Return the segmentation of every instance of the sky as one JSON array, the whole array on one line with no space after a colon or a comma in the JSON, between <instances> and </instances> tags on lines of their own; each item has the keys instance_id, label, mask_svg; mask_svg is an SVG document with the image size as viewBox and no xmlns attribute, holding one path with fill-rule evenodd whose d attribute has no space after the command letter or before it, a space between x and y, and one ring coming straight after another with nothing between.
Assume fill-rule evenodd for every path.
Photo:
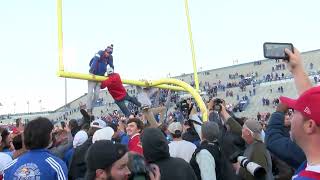
<instances>
[{"instance_id":1,"label":"sky","mask_svg":"<svg viewBox=\"0 0 320 180\"><path fill-rule=\"evenodd\" d=\"M165 77L170 73L171 76L192 72L192 61L184 5L184 0L91 0L65 0L63 4L63 24L64 56L65 70L84 73L88 72L88 63L95 53L110 44L114 44L114 61L115 69L124 79L157 79ZM267 42L290 42L301 51L306 51L319 49L320 35L319 11L320 1L314 0L240 0L189 0L189 8L198 69L206 70L233 65L234 60L243 63L263 59L262 43ZM0 75L1 79L0 98L0 114L28 112L28 101L30 112L45 110L54 110L63 105L65 97L64 90L64 79L56 76L58 65L58 54L56 1L30 0L26 1L18 0L0 1ZM68 98L69 102L87 92L87 82L82 80L67 79Z\"/></svg>"}]
</instances>

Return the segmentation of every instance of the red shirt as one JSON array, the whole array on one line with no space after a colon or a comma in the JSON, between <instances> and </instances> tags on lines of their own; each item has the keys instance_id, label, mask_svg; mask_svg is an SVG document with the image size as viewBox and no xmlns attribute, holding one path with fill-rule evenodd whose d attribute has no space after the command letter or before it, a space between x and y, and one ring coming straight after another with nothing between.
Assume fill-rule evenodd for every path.
<instances>
[{"instance_id":1,"label":"red shirt","mask_svg":"<svg viewBox=\"0 0 320 180\"><path fill-rule=\"evenodd\" d=\"M126 90L123 85L120 77L119 74L115 73L114 73L110 75L109 74L108 79L107 79L101 83L101 89L107 88L110 94L115 100L120 101L124 99L127 93Z\"/></svg>"},{"instance_id":2,"label":"red shirt","mask_svg":"<svg viewBox=\"0 0 320 180\"><path fill-rule=\"evenodd\" d=\"M128 147L129 151L138 153L139 154L143 156L143 150L140 140L140 134L137 134L135 135L131 138L130 139L128 145Z\"/></svg>"}]
</instances>

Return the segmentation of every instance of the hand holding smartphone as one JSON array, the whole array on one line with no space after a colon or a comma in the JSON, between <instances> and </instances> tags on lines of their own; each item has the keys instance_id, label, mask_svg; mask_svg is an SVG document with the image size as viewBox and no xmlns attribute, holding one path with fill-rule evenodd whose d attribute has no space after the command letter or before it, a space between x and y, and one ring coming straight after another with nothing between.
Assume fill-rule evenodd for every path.
<instances>
[{"instance_id":1,"label":"hand holding smartphone","mask_svg":"<svg viewBox=\"0 0 320 180\"><path fill-rule=\"evenodd\" d=\"M285 51L285 49L287 49L294 53L294 48L292 43L278 43L266 42L263 44L264 56L265 58L274 59L278 59L289 60L289 56L288 55Z\"/></svg>"}]
</instances>

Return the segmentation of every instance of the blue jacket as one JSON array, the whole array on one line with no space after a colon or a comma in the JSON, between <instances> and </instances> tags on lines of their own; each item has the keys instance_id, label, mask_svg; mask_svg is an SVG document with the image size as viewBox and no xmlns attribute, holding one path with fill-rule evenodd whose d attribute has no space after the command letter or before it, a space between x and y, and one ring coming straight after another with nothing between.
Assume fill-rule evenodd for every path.
<instances>
[{"instance_id":1,"label":"blue jacket","mask_svg":"<svg viewBox=\"0 0 320 180\"><path fill-rule=\"evenodd\" d=\"M48 150L44 149L39 149L35 150L31 150L18 158L14 160L5 168L4 173L4 179L35 179L56 180L67 180L68 175L67 172L67 168L64 162L60 159L52 155Z\"/></svg>"},{"instance_id":2,"label":"blue jacket","mask_svg":"<svg viewBox=\"0 0 320 180\"><path fill-rule=\"evenodd\" d=\"M127 145L128 145L130 137L129 139L129 137L126 133L122 133L120 136L121 140L120 144Z\"/></svg>"},{"instance_id":3,"label":"blue jacket","mask_svg":"<svg viewBox=\"0 0 320 180\"><path fill-rule=\"evenodd\" d=\"M95 54L95 55L91 60L89 64L90 68L89 72L92 74L97 75L104 76L104 73L105 75L107 65L108 65L114 69L113 60L113 56L111 55L107 58L102 59L101 57L103 56L104 51L99 51L99 52Z\"/></svg>"},{"instance_id":4,"label":"blue jacket","mask_svg":"<svg viewBox=\"0 0 320 180\"><path fill-rule=\"evenodd\" d=\"M299 169L298 168L306 159L305 155L301 148L291 140L288 128L284 127L284 122L285 114L281 112L274 112L271 116L267 129L265 133L265 143L269 151L295 169Z\"/></svg>"},{"instance_id":5,"label":"blue jacket","mask_svg":"<svg viewBox=\"0 0 320 180\"><path fill-rule=\"evenodd\" d=\"M295 174L292 178L292 180L319 180L320 178L320 172L316 172L312 171L306 169L307 163L308 162L304 162L298 169Z\"/></svg>"},{"instance_id":6,"label":"blue jacket","mask_svg":"<svg viewBox=\"0 0 320 180\"><path fill-rule=\"evenodd\" d=\"M66 164L68 168L69 167L70 161L74 152L74 148L69 148L71 149L67 150L64 156L63 160Z\"/></svg>"}]
</instances>

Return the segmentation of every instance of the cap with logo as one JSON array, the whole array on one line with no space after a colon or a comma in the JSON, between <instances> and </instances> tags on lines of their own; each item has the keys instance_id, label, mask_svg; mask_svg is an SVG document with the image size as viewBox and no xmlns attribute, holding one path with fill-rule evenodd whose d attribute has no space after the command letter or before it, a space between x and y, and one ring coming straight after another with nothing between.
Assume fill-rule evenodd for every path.
<instances>
[{"instance_id":1,"label":"cap with logo","mask_svg":"<svg viewBox=\"0 0 320 180\"><path fill-rule=\"evenodd\" d=\"M300 112L301 113L306 117L313 120L318 124L316 125L320 125L320 86L316 87L314 87L306 91L297 98L299 99L293 99L286 97L280 97L280 101L284 104L288 106L288 107Z\"/></svg>"}]
</instances>

